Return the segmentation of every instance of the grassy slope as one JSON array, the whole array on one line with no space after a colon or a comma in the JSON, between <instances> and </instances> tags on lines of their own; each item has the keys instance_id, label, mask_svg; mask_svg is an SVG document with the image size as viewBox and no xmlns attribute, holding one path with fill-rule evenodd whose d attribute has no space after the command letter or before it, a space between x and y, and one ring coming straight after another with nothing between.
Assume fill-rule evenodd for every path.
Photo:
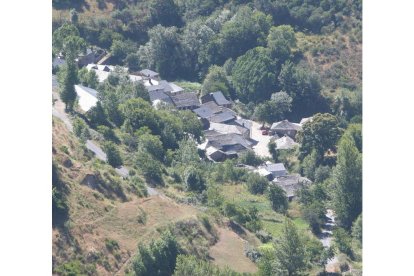
<instances>
[{"instance_id":1,"label":"grassy slope","mask_svg":"<svg viewBox=\"0 0 414 276\"><path fill-rule=\"evenodd\" d=\"M93 160L86 161L80 145L76 138L68 132L61 121L54 119L53 124L53 147L54 151L53 158L58 165L61 178L69 187L70 191L68 196L69 208L69 222L65 224L68 231L61 229L53 229L53 255L55 268L61 264L78 257L88 258L86 256L102 256L98 262L109 263L109 272L101 265L97 263L97 271L99 275L111 275L121 269L135 251L139 242L146 242L158 235L157 228L162 227L170 223L195 216L197 212L194 208L186 205L180 205L165 197L155 196L147 198L139 198L132 194L126 192L127 198L125 202L119 199L109 199L98 192L81 183L86 174L95 174ZM105 239L116 240L121 248L113 254L106 249ZM65 168L62 163L70 157L74 165L70 168ZM139 223L139 216L143 213L147 213L147 220L145 224ZM63 146L67 146L69 154L63 152ZM107 171L111 171L111 167L101 164ZM126 183L122 183L125 191L127 191ZM114 255L119 255L117 260ZM122 274L124 270L118 272Z\"/></svg>"}]
</instances>

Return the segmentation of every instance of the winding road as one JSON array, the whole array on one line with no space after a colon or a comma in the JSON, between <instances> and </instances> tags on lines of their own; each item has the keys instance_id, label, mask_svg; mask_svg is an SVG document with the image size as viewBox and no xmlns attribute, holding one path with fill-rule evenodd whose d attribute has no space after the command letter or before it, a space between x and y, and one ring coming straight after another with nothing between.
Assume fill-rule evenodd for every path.
<instances>
[{"instance_id":1,"label":"winding road","mask_svg":"<svg viewBox=\"0 0 414 276\"><path fill-rule=\"evenodd\" d=\"M62 120L65 124L69 131L73 132L73 127L71 121L69 117L65 111L65 104L61 100L58 93L58 84L57 79L54 74L52 77L52 88L53 102L54 102L52 110L52 115ZM106 162L107 158L105 152L97 145L91 140L86 140L86 147L93 152L97 158L105 162ZM129 171L126 167L122 166L114 170L122 177L126 179L129 175ZM150 196L155 195L159 195L159 192L155 189L147 185L147 191Z\"/></svg>"}]
</instances>

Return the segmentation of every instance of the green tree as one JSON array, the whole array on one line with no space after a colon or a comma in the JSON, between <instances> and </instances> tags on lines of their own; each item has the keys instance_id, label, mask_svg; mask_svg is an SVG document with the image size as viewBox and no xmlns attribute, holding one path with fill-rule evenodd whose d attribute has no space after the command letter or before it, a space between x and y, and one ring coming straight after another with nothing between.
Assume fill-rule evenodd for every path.
<instances>
[{"instance_id":1,"label":"green tree","mask_svg":"<svg viewBox=\"0 0 414 276\"><path fill-rule=\"evenodd\" d=\"M302 165L304 175L308 178L313 181L315 180L315 175L316 169L321 158L316 151L316 150L313 149L310 154L306 156L303 160Z\"/></svg>"},{"instance_id":2,"label":"green tree","mask_svg":"<svg viewBox=\"0 0 414 276\"><path fill-rule=\"evenodd\" d=\"M267 47L271 50L272 56L276 58L281 62L283 62L289 58L291 53L292 48L296 47L296 41L295 34L293 28L289 25L281 25L279 26L274 26L270 29L269 34L267 38Z\"/></svg>"},{"instance_id":3,"label":"green tree","mask_svg":"<svg viewBox=\"0 0 414 276\"><path fill-rule=\"evenodd\" d=\"M122 159L121 154L117 146L112 142L108 141L104 143L103 148L103 149L107 156L107 161L112 167L116 168L122 165L123 163Z\"/></svg>"},{"instance_id":4,"label":"green tree","mask_svg":"<svg viewBox=\"0 0 414 276\"><path fill-rule=\"evenodd\" d=\"M263 163L263 160L259 157L261 156L257 156L253 150L247 150L249 151L244 152L239 155L238 162L242 164L253 166L257 166Z\"/></svg>"},{"instance_id":5,"label":"green tree","mask_svg":"<svg viewBox=\"0 0 414 276\"><path fill-rule=\"evenodd\" d=\"M212 276L238 276L242 274L240 274L231 270L228 268L220 268L214 265L207 261L202 260L192 255L178 255L175 270L173 275L176 276L207 276L205 275Z\"/></svg>"},{"instance_id":6,"label":"green tree","mask_svg":"<svg viewBox=\"0 0 414 276\"><path fill-rule=\"evenodd\" d=\"M311 153L312 149L315 149L317 153L321 156L329 149L335 149L337 141L338 141L342 133L342 131L339 127L336 117L330 114L326 113L323 114L319 113L312 117L313 118L311 122L304 124L302 131L298 132L297 139L301 146L300 150L303 157Z\"/></svg>"},{"instance_id":7,"label":"green tree","mask_svg":"<svg viewBox=\"0 0 414 276\"><path fill-rule=\"evenodd\" d=\"M275 248L276 270L283 276L285 272L288 276L299 275L306 269L306 251L304 243L299 234L295 226L291 220L286 217L283 227L281 236L277 243L275 243Z\"/></svg>"},{"instance_id":8,"label":"green tree","mask_svg":"<svg viewBox=\"0 0 414 276\"><path fill-rule=\"evenodd\" d=\"M353 238L359 242L362 246L363 231L362 221L362 212L353 223L352 230L352 234Z\"/></svg>"},{"instance_id":9,"label":"green tree","mask_svg":"<svg viewBox=\"0 0 414 276\"><path fill-rule=\"evenodd\" d=\"M270 201L273 210L283 213L287 211L288 205L288 201L286 196L286 192L280 187L276 185L270 185L269 188L268 193L268 197Z\"/></svg>"},{"instance_id":10,"label":"green tree","mask_svg":"<svg viewBox=\"0 0 414 276\"><path fill-rule=\"evenodd\" d=\"M234 66L232 77L234 87L238 97L242 102L246 103L250 101L257 103L270 98L271 94L275 87L276 82L275 65L273 61L269 56L268 51L262 47L258 47L247 51L245 55L238 57Z\"/></svg>"},{"instance_id":11,"label":"green tree","mask_svg":"<svg viewBox=\"0 0 414 276\"><path fill-rule=\"evenodd\" d=\"M183 110L185 111L179 111L179 115L182 119L183 125L183 132L191 135L195 140L200 141L200 140L203 136L203 127L201 121L200 121L195 113L188 110Z\"/></svg>"},{"instance_id":12,"label":"green tree","mask_svg":"<svg viewBox=\"0 0 414 276\"><path fill-rule=\"evenodd\" d=\"M273 93L270 100L260 104L255 107L254 115L259 121L268 123L270 124L274 122L283 120L285 115L289 112L291 108L292 99L286 92L280 91L282 92Z\"/></svg>"},{"instance_id":13,"label":"green tree","mask_svg":"<svg viewBox=\"0 0 414 276\"><path fill-rule=\"evenodd\" d=\"M76 136L80 138L80 139L84 144L86 141L86 140L90 139L90 134L88 126L85 122L85 121L77 117L73 120L73 131Z\"/></svg>"},{"instance_id":14,"label":"green tree","mask_svg":"<svg viewBox=\"0 0 414 276\"><path fill-rule=\"evenodd\" d=\"M74 85L77 83L77 70L76 65L72 62L67 61L65 65L60 69L58 73L58 77L60 96L61 100L65 103L65 109L68 111L72 111L74 106L75 101L77 96Z\"/></svg>"},{"instance_id":15,"label":"green tree","mask_svg":"<svg viewBox=\"0 0 414 276\"><path fill-rule=\"evenodd\" d=\"M153 156L155 158L160 161L164 160L165 153L162 142L158 136L147 133L140 135L137 140L138 142L138 150L142 151L147 152Z\"/></svg>"},{"instance_id":16,"label":"green tree","mask_svg":"<svg viewBox=\"0 0 414 276\"><path fill-rule=\"evenodd\" d=\"M201 88L202 95L205 95L212 92L221 91L225 96L230 97L231 87L226 75L226 74L223 68L215 65L214 65L209 68L209 69L208 73L205 78L202 85L202 90Z\"/></svg>"},{"instance_id":17,"label":"green tree","mask_svg":"<svg viewBox=\"0 0 414 276\"><path fill-rule=\"evenodd\" d=\"M341 252L346 254L351 257L353 257L352 244L352 239L345 229L339 227L333 231L334 242L334 246Z\"/></svg>"},{"instance_id":18,"label":"green tree","mask_svg":"<svg viewBox=\"0 0 414 276\"><path fill-rule=\"evenodd\" d=\"M268 186L268 182L269 182L266 178L259 175L255 173L250 173L246 181L247 187L250 193L255 194L263 194L267 188Z\"/></svg>"},{"instance_id":19,"label":"green tree","mask_svg":"<svg viewBox=\"0 0 414 276\"><path fill-rule=\"evenodd\" d=\"M78 21L78 14L76 10L75 9L71 9L70 12L70 22L75 25L77 25Z\"/></svg>"},{"instance_id":20,"label":"green tree","mask_svg":"<svg viewBox=\"0 0 414 276\"><path fill-rule=\"evenodd\" d=\"M194 167L190 166L192 167L187 168L185 172L184 173L184 179L187 191L195 191L199 192L204 191L206 187L204 178L200 171Z\"/></svg>"},{"instance_id":21,"label":"green tree","mask_svg":"<svg viewBox=\"0 0 414 276\"><path fill-rule=\"evenodd\" d=\"M149 103L144 100L140 98L136 98L134 99L129 99L124 103L119 105L119 110L125 120L124 125L126 129L136 130L141 127L146 126L150 128L155 133L159 132L159 119L155 111Z\"/></svg>"},{"instance_id":22,"label":"green tree","mask_svg":"<svg viewBox=\"0 0 414 276\"><path fill-rule=\"evenodd\" d=\"M183 63L184 57L183 47L176 27L164 27L159 24L148 31L149 41L144 45L139 47L138 53L142 68L154 68L164 79L174 79L186 72L185 64Z\"/></svg>"},{"instance_id":23,"label":"green tree","mask_svg":"<svg viewBox=\"0 0 414 276\"><path fill-rule=\"evenodd\" d=\"M274 141L270 141L268 144L268 149L270 154L271 154L273 161L277 163L278 161L279 163L279 151L277 149L277 145Z\"/></svg>"},{"instance_id":24,"label":"green tree","mask_svg":"<svg viewBox=\"0 0 414 276\"><path fill-rule=\"evenodd\" d=\"M264 46L267 35L271 25L271 16L267 16L261 12L257 11L253 11L250 7L242 6L231 20L227 21L223 26L219 36L220 52L223 59L221 63L225 61L228 58L235 58L241 55L248 50L257 46Z\"/></svg>"},{"instance_id":25,"label":"green tree","mask_svg":"<svg viewBox=\"0 0 414 276\"><path fill-rule=\"evenodd\" d=\"M165 27L174 26L178 26L178 27L182 24L182 20L180 15L179 10L173 0L152 0L150 3L150 14L153 26L154 25L160 24Z\"/></svg>"},{"instance_id":26,"label":"green tree","mask_svg":"<svg viewBox=\"0 0 414 276\"><path fill-rule=\"evenodd\" d=\"M347 229L350 229L354 220L361 214L362 210L362 157L355 145L353 138L349 134L345 134L341 139L338 146L337 163L333 173L332 184L333 207L340 225Z\"/></svg>"},{"instance_id":27,"label":"green tree","mask_svg":"<svg viewBox=\"0 0 414 276\"><path fill-rule=\"evenodd\" d=\"M113 129L107 126L103 125L99 125L97 128L97 131L102 134L105 140L109 140L115 143L119 143L119 139L116 135Z\"/></svg>"}]
</instances>

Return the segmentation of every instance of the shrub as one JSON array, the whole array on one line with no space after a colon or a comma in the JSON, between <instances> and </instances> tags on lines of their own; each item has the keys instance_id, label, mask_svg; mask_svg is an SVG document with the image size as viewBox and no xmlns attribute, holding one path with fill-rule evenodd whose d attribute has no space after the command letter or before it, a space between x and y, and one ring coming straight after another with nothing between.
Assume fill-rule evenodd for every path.
<instances>
[{"instance_id":1,"label":"shrub","mask_svg":"<svg viewBox=\"0 0 414 276\"><path fill-rule=\"evenodd\" d=\"M106 239L105 241L105 245L108 250L112 253L116 250L118 250L120 248L118 242L114 240L110 239Z\"/></svg>"},{"instance_id":2,"label":"shrub","mask_svg":"<svg viewBox=\"0 0 414 276\"><path fill-rule=\"evenodd\" d=\"M90 139L91 135L90 134L89 129L85 121L79 118L75 118L73 121L73 131L76 136L83 142L86 142L86 140Z\"/></svg>"},{"instance_id":3,"label":"shrub","mask_svg":"<svg viewBox=\"0 0 414 276\"><path fill-rule=\"evenodd\" d=\"M238 161L239 161L239 163L252 166L257 166L263 163L263 161L260 157L256 155L254 151L249 150L240 154Z\"/></svg>"},{"instance_id":4,"label":"shrub","mask_svg":"<svg viewBox=\"0 0 414 276\"><path fill-rule=\"evenodd\" d=\"M266 178L259 175L255 173L250 173L247 179L247 187L250 193L255 194L263 194L266 189L268 185L268 181Z\"/></svg>"},{"instance_id":5,"label":"shrub","mask_svg":"<svg viewBox=\"0 0 414 276\"><path fill-rule=\"evenodd\" d=\"M107 161L111 166L115 168L121 166L123 162L121 156L121 155L116 145L112 142L108 142L110 141L104 143L103 149L105 152L107 156Z\"/></svg>"}]
</instances>

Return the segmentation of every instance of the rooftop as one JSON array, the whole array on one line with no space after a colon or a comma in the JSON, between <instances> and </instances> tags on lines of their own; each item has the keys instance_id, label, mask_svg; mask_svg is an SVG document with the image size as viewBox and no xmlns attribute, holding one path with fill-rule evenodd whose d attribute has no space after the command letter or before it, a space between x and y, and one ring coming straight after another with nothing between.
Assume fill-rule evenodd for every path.
<instances>
[{"instance_id":1,"label":"rooftop","mask_svg":"<svg viewBox=\"0 0 414 276\"><path fill-rule=\"evenodd\" d=\"M266 164L266 166L265 166L268 171L271 172L286 171L286 168L285 168L283 163L269 163L271 164Z\"/></svg>"},{"instance_id":2,"label":"rooftop","mask_svg":"<svg viewBox=\"0 0 414 276\"><path fill-rule=\"evenodd\" d=\"M236 117L233 112L229 111L226 111L224 112L213 115L209 120L212 122L217 123L224 123L232 120L236 118Z\"/></svg>"},{"instance_id":3,"label":"rooftop","mask_svg":"<svg viewBox=\"0 0 414 276\"><path fill-rule=\"evenodd\" d=\"M293 139L288 136L284 136L276 140L275 141L278 150L279 149L290 149L294 147L300 145L293 140Z\"/></svg>"},{"instance_id":4,"label":"rooftop","mask_svg":"<svg viewBox=\"0 0 414 276\"><path fill-rule=\"evenodd\" d=\"M149 69L144 69L140 71L140 73L148 77L155 77L159 76L159 73L156 72Z\"/></svg>"},{"instance_id":5,"label":"rooftop","mask_svg":"<svg viewBox=\"0 0 414 276\"><path fill-rule=\"evenodd\" d=\"M79 99L79 105L82 110L86 112L90 110L93 106L95 106L98 100L97 97L97 91L91 88L80 85L75 85L75 90Z\"/></svg>"},{"instance_id":6,"label":"rooftop","mask_svg":"<svg viewBox=\"0 0 414 276\"><path fill-rule=\"evenodd\" d=\"M221 91L219 91L211 93L215 101L218 105L226 105L232 103L226 99Z\"/></svg>"},{"instance_id":7,"label":"rooftop","mask_svg":"<svg viewBox=\"0 0 414 276\"><path fill-rule=\"evenodd\" d=\"M210 125L210 129L213 130L217 131L217 132L225 134L228 133L233 133L242 135L246 133L249 130L245 128L240 126L232 125L217 123L212 122Z\"/></svg>"},{"instance_id":8,"label":"rooftop","mask_svg":"<svg viewBox=\"0 0 414 276\"><path fill-rule=\"evenodd\" d=\"M283 120L272 124L271 129L274 130L295 130L297 131L301 129L301 126L298 124L292 123L287 120Z\"/></svg>"},{"instance_id":9,"label":"rooftop","mask_svg":"<svg viewBox=\"0 0 414 276\"><path fill-rule=\"evenodd\" d=\"M200 106L200 104L196 93L194 92L187 92L189 93L184 93L171 96L171 98L176 107L181 108L196 106Z\"/></svg>"}]
</instances>

